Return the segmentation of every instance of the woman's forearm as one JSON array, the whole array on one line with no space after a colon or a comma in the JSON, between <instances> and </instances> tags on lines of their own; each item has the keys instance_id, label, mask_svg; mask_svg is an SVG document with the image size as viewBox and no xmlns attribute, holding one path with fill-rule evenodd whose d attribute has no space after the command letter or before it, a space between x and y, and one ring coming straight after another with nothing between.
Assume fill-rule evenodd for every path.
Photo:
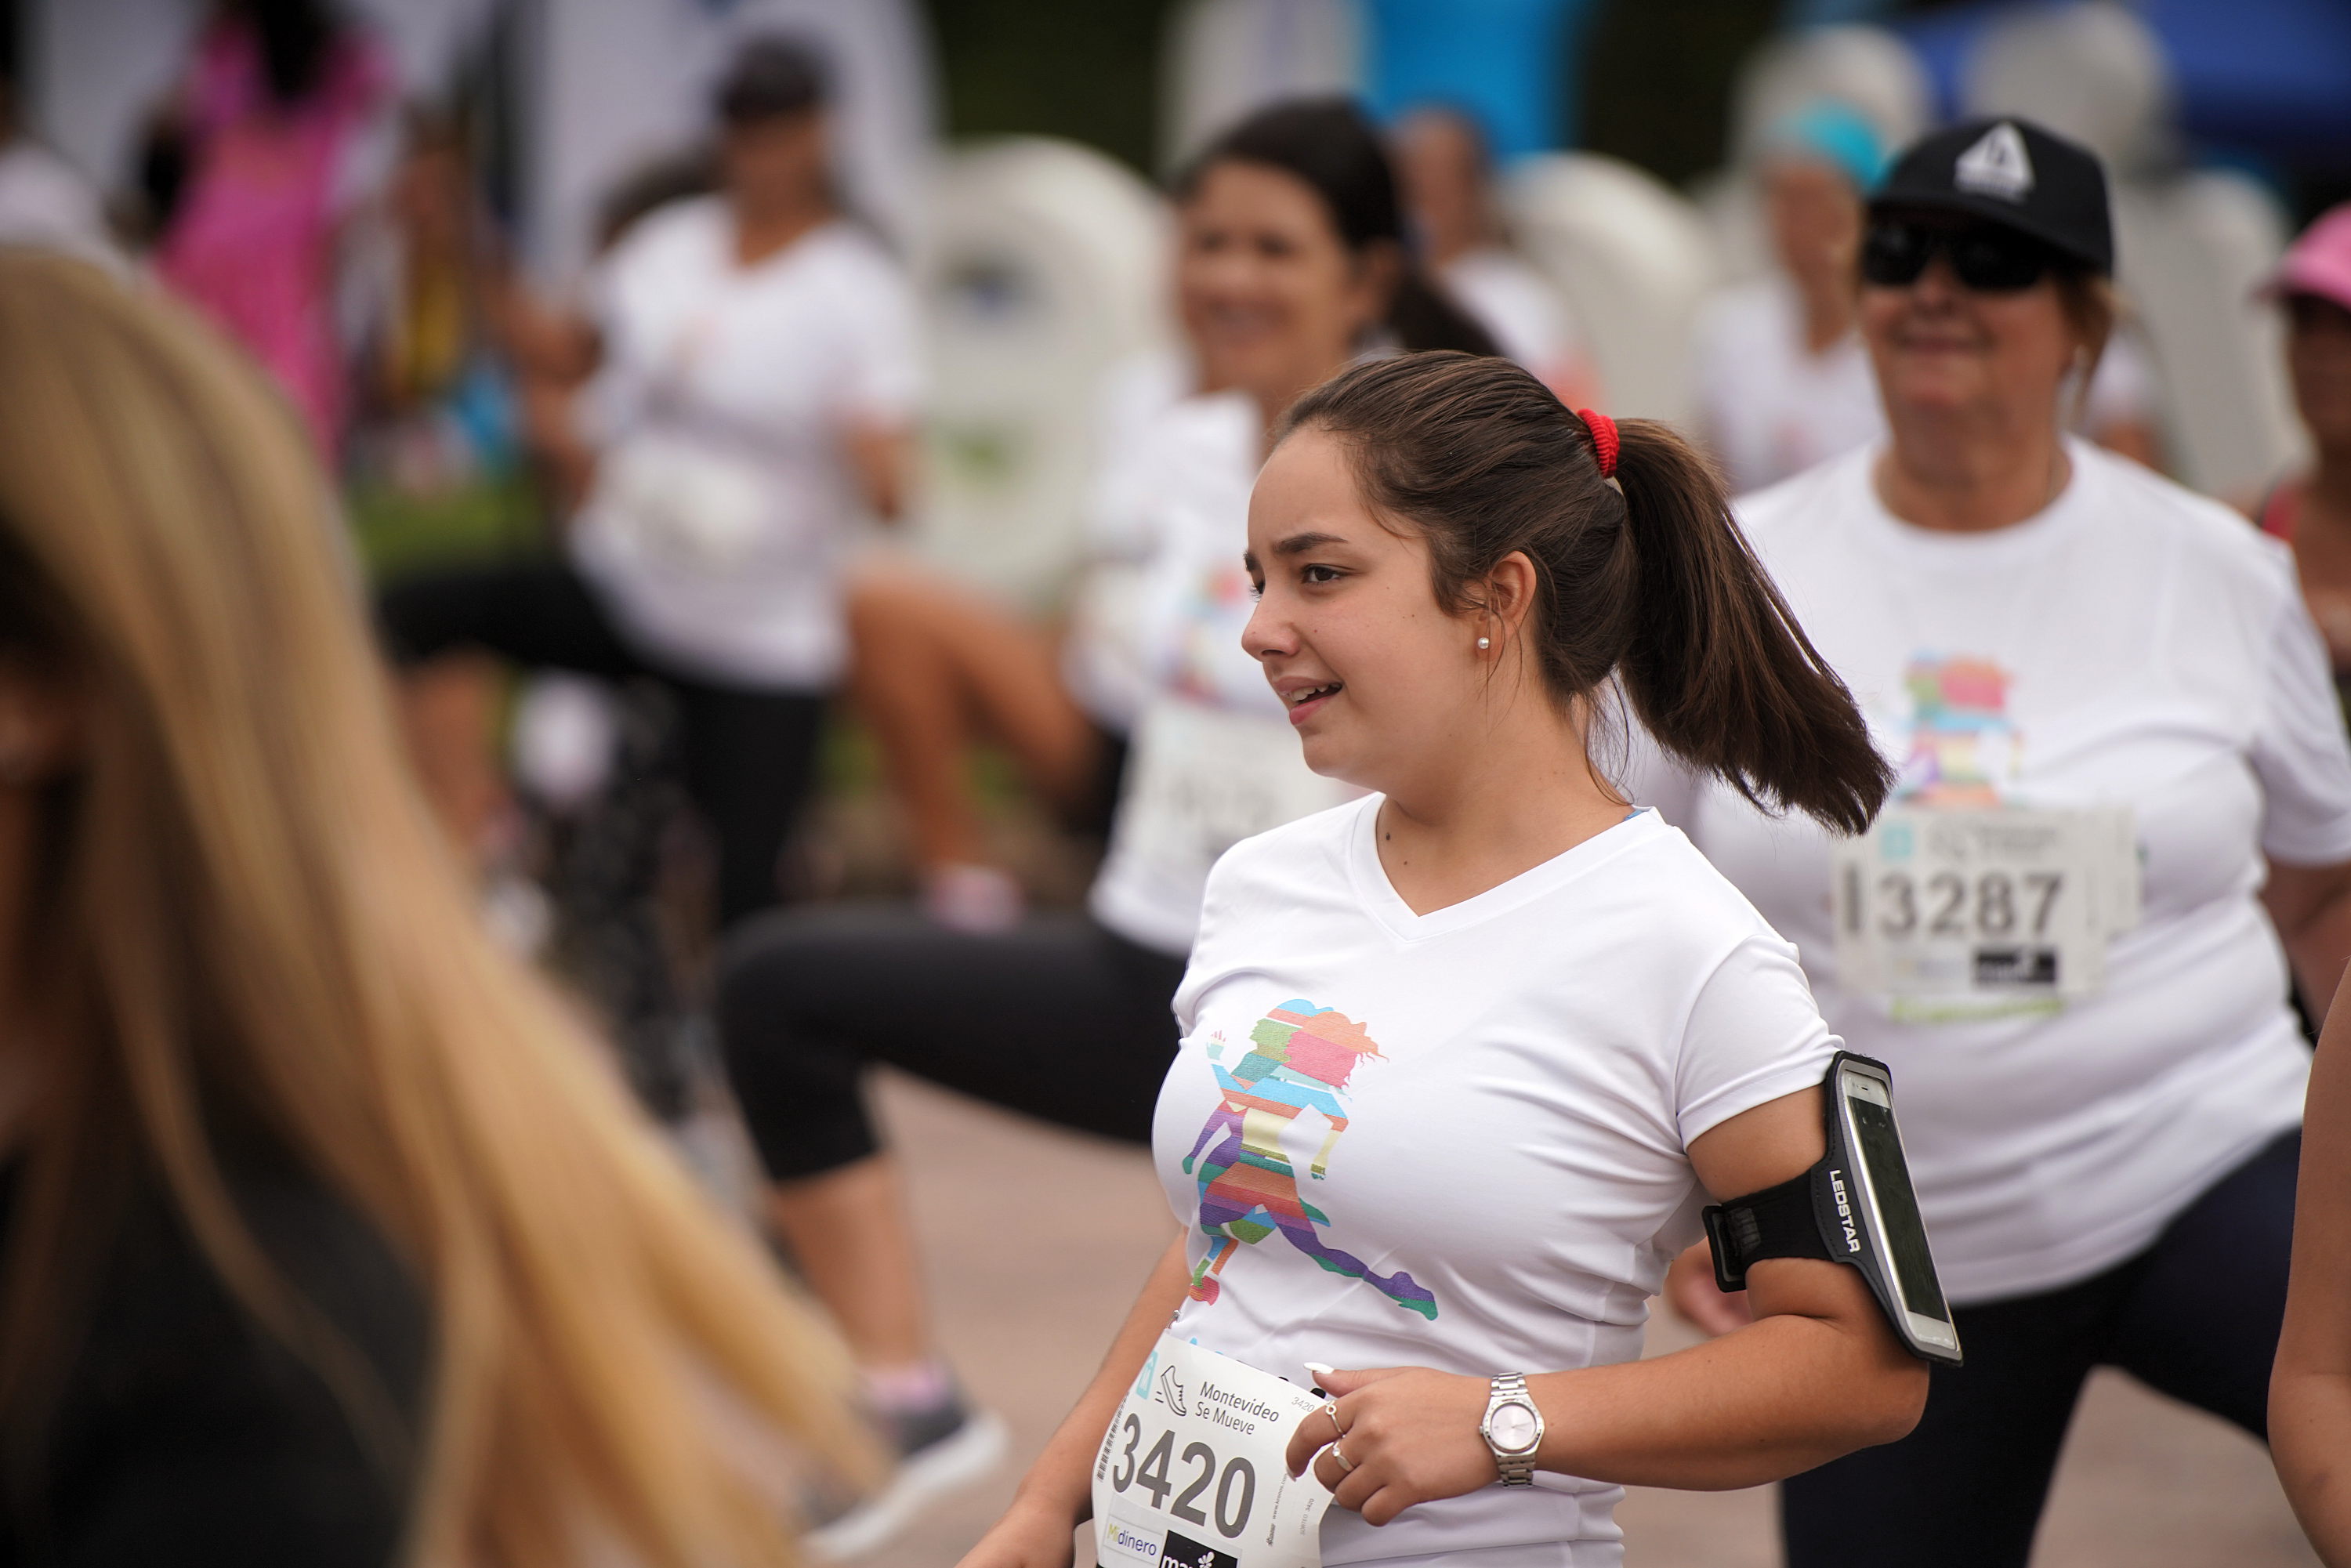
<instances>
[{"instance_id":1,"label":"woman's forearm","mask_svg":"<svg viewBox=\"0 0 2351 1568\"><path fill-rule=\"evenodd\" d=\"M1042 1508L1067 1516L1072 1524L1091 1516L1090 1472L1104 1434L1123 1396L1184 1297L1188 1279L1184 1236L1179 1235L1155 1265L1094 1377L1020 1483L1015 1506Z\"/></svg>"},{"instance_id":2,"label":"woman's forearm","mask_svg":"<svg viewBox=\"0 0 2351 1568\"><path fill-rule=\"evenodd\" d=\"M2270 1437L2280 1480L2314 1547L2329 1568L2351 1568L2351 1008L2322 1030L2307 1092L2288 1296L2271 1386Z\"/></svg>"},{"instance_id":3,"label":"woman's forearm","mask_svg":"<svg viewBox=\"0 0 2351 1568\"><path fill-rule=\"evenodd\" d=\"M2351 1374L2294 1371L2282 1359L2271 1388L2269 1429L2273 1456L2283 1489L2321 1561L2331 1568L2351 1568Z\"/></svg>"},{"instance_id":4,"label":"woman's forearm","mask_svg":"<svg viewBox=\"0 0 2351 1568\"><path fill-rule=\"evenodd\" d=\"M1844 1318L1778 1314L1669 1356L1530 1378L1547 1430L1537 1463L1545 1469L1602 1481L1704 1490L1744 1488L1777 1480L1864 1447L1894 1440L1908 1433L1924 1407L1928 1384L1926 1366L1902 1350L1882 1325Z\"/></svg>"}]
</instances>

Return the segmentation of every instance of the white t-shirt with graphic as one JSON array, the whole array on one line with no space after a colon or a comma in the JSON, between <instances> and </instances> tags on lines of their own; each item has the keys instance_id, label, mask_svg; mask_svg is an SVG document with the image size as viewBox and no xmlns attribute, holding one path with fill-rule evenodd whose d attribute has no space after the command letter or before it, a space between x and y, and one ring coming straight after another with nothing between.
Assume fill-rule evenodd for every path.
<instances>
[{"instance_id":1,"label":"white t-shirt with graphic","mask_svg":"<svg viewBox=\"0 0 2351 1568\"><path fill-rule=\"evenodd\" d=\"M2299 1119L2310 1057L2288 1006L2285 957L2259 899L2265 857L2310 866L2351 861L2351 759L2320 643L2303 606L2287 551L2224 507L2084 442L2068 440L2073 478L2042 515L1986 535L1938 534L1902 523L1884 509L1872 481L1877 449L1862 450L1739 503L1740 522L1814 644L1852 689L1912 806L2129 807L2144 887L2139 924L2110 942L2104 990L2050 1016L1897 1022L1885 998L1840 986L1832 931L1829 841L1808 819L1765 817L1718 785L1697 788L1656 768L1631 779L1637 799L1658 805L1798 947L1828 1021L1858 1051L1890 1064L1918 1193L1949 1295L1963 1304L2045 1291L2085 1279L2139 1250L2212 1182Z\"/></svg>"},{"instance_id":2,"label":"white t-shirt with graphic","mask_svg":"<svg viewBox=\"0 0 2351 1568\"><path fill-rule=\"evenodd\" d=\"M1374 795L1239 843L1217 864L1176 1011L1184 1038L1155 1112L1155 1160L1187 1239L1195 1282L1173 1332L1264 1371L1304 1382L1309 1360L1346 1368L1418 1364L1478 1376L1577 1368L1637 1358L1647 1306L1674 1255L1698 1237L1703 1194L1685 1151L1691 1141L1735 1114L1820 1083L1836 1045L1814 1006L1793 951L1677 831L1646 810L1487 893L1422 916L1394 893L1376 855ZM1616 1487L1543 1474L1530 1490L1495 1488L1416 1507L1381 1530L1334 1509L1322 1527L1325 1563L1418 1563L1476 1551L1481 1568L1581 1568L1620 1562Z\"/></svg>"},{"instance_id":3,"label":"white t-shirt with graphic","mask_svg":"<svg viewBox=\"0 0 2351 1568\"><path fill-rule=\"evenodd\" d=\"M847 658L840 577L844 556L867 509L843 442L854 423L901 424L912 417L922 381L913 298L901 267L874 238L850 222L829 223L749 267L736 260L734 220L720 197L684 200L644 218L605 262L596 288L607 363L590 397L601 448L595 483L571 534L572 555L633 641L684 673L756 689L823 690L837 682Z\"/></svg>"},{"instance_id":4,"label":"white t-shirt with graphic","mask_svg":"<svg viewBox=\"0 0 2351 1568\"><path fill-rule=\"evenodd\" d=\"M1134 598L1134 639L1144 680L1126 777L1105 860L1089 897L1096 919L1134 941L1177 956L1191 947L1208 869L1235 841L1351 797L1353 791L1308 771L1284 706L1241 641L1256 601L1244 564L1249 497L1261 459L1262 427L1257 405L1245 392L1228 392L1187 397L1153 420L1102 485L1106 504L1121 510L1141 557Z\"/></svg>"}]
</instances>

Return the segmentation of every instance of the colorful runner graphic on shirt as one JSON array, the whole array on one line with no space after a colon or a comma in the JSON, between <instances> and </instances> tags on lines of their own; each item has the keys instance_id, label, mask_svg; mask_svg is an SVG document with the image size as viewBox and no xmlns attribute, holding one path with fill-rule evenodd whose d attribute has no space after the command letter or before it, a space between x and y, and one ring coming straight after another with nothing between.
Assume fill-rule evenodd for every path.
<instances>
[{"instance_id":1,"label":"colorful runner graphic on shirt","mask_svg":"<svg viewBox=\"0 0 2351 1568\"><path fill-rule=\"evenodd\" d=\"M2014 776L2019 741L2005 707L2011 675L1990 659L1964 656L1943 658L1923 654L1914 657L1904 674L1912 706L1911 739L1896 793L1901 800L1935 807L1993 806L2000 803L2000 784Z\"/></svg>"},{"instance_id":2,"label":"colorful runner graphic on shirt","mask_svg":"<svg viewBox=\"0 0 2351 1568\"><path fill-rule=\"evenodd\" d=\"M1236 1069L1211 1061L1223 1094L1181 1167L1198 1181L1200 1229L1211 1239L1210 1251L1195 1271L1188 1294L1195 1300L1214 1303L1221 1291L1217 1276L1241 1245L1256 1245L1277 1232L1326 1270L1370 1283L1403 1308L1433 1320L1438 1314L1435 1297L1405 1272L1378 1276L1360 1259L1325 1244L1319 1228L1332 1224L1327 1214L1303 1200L1293 1167L1282 1149L1282 1134L1309 1108L1320 1113L1330 1125L1308 1174L1322 1180L1332 1148L1348 1124L1346 1086L1362 1060L1382 1054L1362 1024L1306 1000L1292 998L1275 1009L1252 1029L1249 1051Z\"/></svg>"}]
</instances>

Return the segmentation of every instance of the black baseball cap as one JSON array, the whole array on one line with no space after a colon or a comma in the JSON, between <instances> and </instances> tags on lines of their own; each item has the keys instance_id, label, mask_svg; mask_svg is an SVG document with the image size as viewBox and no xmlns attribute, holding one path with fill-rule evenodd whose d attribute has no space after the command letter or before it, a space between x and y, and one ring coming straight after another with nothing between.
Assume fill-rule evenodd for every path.
<instances>
[{"instance_id":1,"label":"black baseball cap","mask_svg":"<svg viewBox=\"0 0 2351 1568\"><path fill-rule=\"evenodd\" d=\"M2025 234L2101 275L2112 276L2115 254L2106 177L2097 155L2024 118L1977 119L1929 134L1905 151L1868 201L1873 217L1898 208L1959 212Z\"/></svg>"}]
</instances>

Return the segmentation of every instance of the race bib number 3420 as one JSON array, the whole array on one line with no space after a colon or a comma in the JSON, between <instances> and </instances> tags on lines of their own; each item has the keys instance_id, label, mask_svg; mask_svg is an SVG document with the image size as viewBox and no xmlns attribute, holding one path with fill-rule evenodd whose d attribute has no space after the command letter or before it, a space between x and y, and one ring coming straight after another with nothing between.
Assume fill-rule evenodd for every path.
<instances>
[{"instance_id":1,"label":"race bib number 3420","mask_svg":"<svg viewBox=\"0 0 2351 1568\"><path fill-rule=\"evenodd\" d=\"M2107 943L2138 921L2139 875L2131 816L2127 810L1941 809L1892 807L1859 839L1837 841L1832 850L1832 904L1840 980L1849 989L1886 997L1895 1016L1917 1021L2048 1009L2098 992L2104 983Z\"/></svg>"},{"instance_id":2,"label":"race bib number 3420","mask_svg":"<svg viewBox=\"0 0 2351 1568\"><path fill-rule=\"evenodd\" d=\"M1305 1388L1165 1333L1157 1343L1104 1435L1092 1476L1093 1522L1099 1564L1112 1568L1320 1568L1319 1525L1332 1497L1311 1475L1291 1479L1283 1458L1291 1432L1323 1404Z\"/></svg>"}]
</instances>

